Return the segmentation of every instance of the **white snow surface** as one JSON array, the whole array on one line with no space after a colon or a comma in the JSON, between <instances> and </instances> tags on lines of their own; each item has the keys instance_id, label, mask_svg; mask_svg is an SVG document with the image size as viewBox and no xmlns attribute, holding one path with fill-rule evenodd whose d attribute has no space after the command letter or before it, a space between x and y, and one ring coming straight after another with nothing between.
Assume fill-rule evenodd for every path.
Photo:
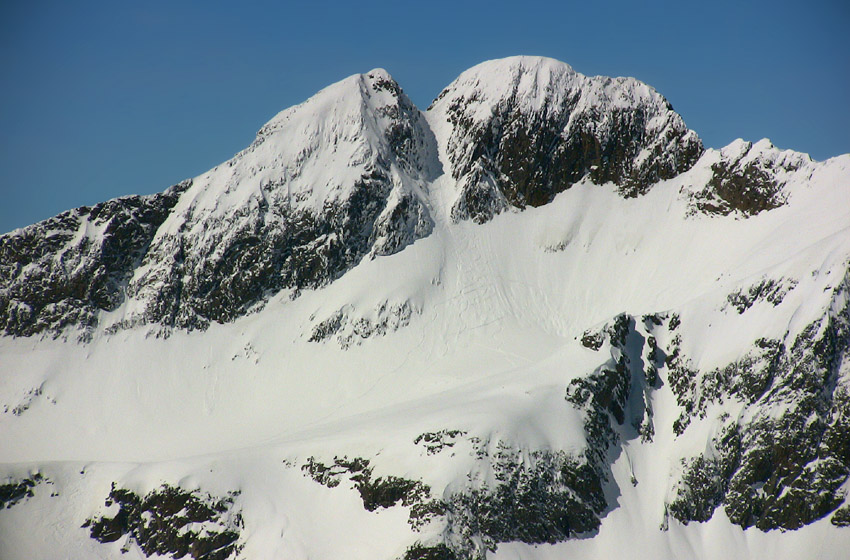
<instances>
[{"instance_id":1,"label":"white snow surface","mask_svg":"<svg viewBox=\"0 0 850 560\"><path fill-rule=\"evenodd\" d=\"M526 56L516 56L481 63L464 72L443 91L428 111L439 110L450 101L462 97L474 97L478 103L476 109L467 113L479 121L490 118L489 105L514 98L524 113L540 113L546 111L556 111L565 105L569 99L578 96L579 102L574 111L578 114L590 108L610 110L633 108L636 104L646 103L667 105L662 96L652 87L633 78L612 78L601 76L586 76L576 72L569 64L550 58Z\"/></svg>"},{"instance_id":2,"label":"white snow surface","mask_svg":"<svg viewBox=\"0 0 850 560\"><path fill-rule=\"evenodd\" d=\"M475 464L467 444L431 456L412 442L421 432L453 429L521 449L581 450L585 444L580 414L563 399L568 381L593 371L606 357L580 345L581 334L624 312L636 315L672 310L681 315L683 350L700 370L728 364L763 336L791 341L802 328L823 315L850 262L850 154L819 163L760 141L757 149L800 164L786 179L787 205L746 219L688 213L688 193L705 185L721 152L709 149L690 171L654 186L644 197L623 199L613 186L580 182L543 207L501 214L482 226L448 219L455 186L444 154L450 126L439 117L440 100L428 117L441 158L423 165L426 171L395 165L397 187L424 199L435 222L433 233L396 254L366 260L323 289L274 296L262 311L207 330L156 338L146 327L95 336L89 344L38 338L0 338L0 456L0 475L19 478L37 470L52 481L57 497L39 486L30 500L0 513L0 557L8 560L38 558L142 558L139 548L96 543L80 525L102 506L112 481L144 493L165 483L221 494L236 489L245 524L241 557L255 559L398 558L414 542L436 537L440 527L413 532L403 506L368 513L351 487L325 488L304 475L299 467L311 455L328 462L336 456L369 457L378 475L394 475L427 482L437 495L462 486ZM765 533L732 525L719 507L712 521L659 529L679 459L703 451L707 437L676 438L670 427L680 412L666 383L653 397L657 437L650 443L628 442L613 468L620 494L595 537L549 545L501 544L493 559L608 558L847 558L850 530L834 528L827 518L796 531ZM318 210L352 184L382 138L369 118L389 100L362 95L365 80L390 76L377 70L344 80L270 120L248 150L198 178L160 231L165 235L203 224L185 216L233 212L262 197L262 185L278 181L298 203ZM630 78L587 78L556 60L520 57L486 63L462 74L451 88L484 88L493 99L515 94L537 110L545 100L580 92L584 103L632 103L621 95L661 98L653 89ZM339 312L352 321L376 321L394 305L411 309L410 322L366 338L308 340L317 324ZM759 301L743 315L724 308L727 294L767 277L797 282L778 306ZM742 141L722 149L724 153L744 150Z\"/></svg>"}]
</instances>

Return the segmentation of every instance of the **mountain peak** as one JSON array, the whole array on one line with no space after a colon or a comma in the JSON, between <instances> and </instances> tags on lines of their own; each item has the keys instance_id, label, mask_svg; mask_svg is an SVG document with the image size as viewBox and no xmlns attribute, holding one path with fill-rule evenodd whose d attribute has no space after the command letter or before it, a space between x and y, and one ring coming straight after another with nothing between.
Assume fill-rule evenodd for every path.
<instances>
[{"instance_id":1,"label":"mountain peak","mask_svg":"<svg viewBox=\"0 0 850 560\"><path fill-rule=\"evenodd\" d=\"M372 80L379 81L391 81L395 82L394 78L391 75L387 70L383 68L377 67L367 72L359 75L362 77L366 77Z\"/></svg>"},{"instance_id":2,"label":"mountain peak","mask_svg":"<svg viewBox=\"0 0 850 560\"><path fill-rule=\"evenodd\" d=\"M504 99L510 97L522 99L524 103L538 109L547 102L558 104L563 100L551 96L570 88L569 82L580 75L567 64L551 58L528 56L515 56L506 58L485 61L463 72L448 86L442 91L432 105L437 105L440 99L451 94L456 95L463 92L476 92L489 98Z\"/></svg>"},{"instance_id":3,"label":"mountain peak","mask_svg":"<svg viewBox=\"0 0 850 560\"><path fill-rule=\"evenodd\" d=\"M461 73L456 81L465 81L473 77L492 77L510 80L518 76L527 77L540 83L550 82L554 78L578 74L569 64L549 57L537 56L520 55L497 59L492 59L478 64Z\"/></svg>"},{"instance_id":4,"label":"mountain peak","mask_svg":"<svg viewBox=\"0 0 850 560\"><path fill-rule=\"evenodd\" d=\"M319 133L319 129L340 129L336 124L347 126L349 134L357 133L351 127L360 128L368 124L366 119L360 117L367 112L373 112L389 105L403 104L412 107L413 105L390 74L385 69L377 68L365 73L352 75L324 88L302 103L283 110L265 124L258 133L255 144L261 143L276 132L291 126L294 119L299 121L301 128L313 128L314 132L306 134Z\"/></svg>"},{"instance_id":5,"label":"mountain peak","mask_svg":"<svg viewBox=\"0 0 850 560\"><path fill-rule=\"evenodd\" d=\"M638 196L660 180L670 178L690 168L703 152L702 142L656 90L632 78L588 77L576 72L568 64L541 57L514 57L483 63L463 73L441 92L429 109L430 119L441 138L452 174L458 185L458 197L452 209L452 218L484 222L506 209L547 204L557 194L586 178L596 184L615 183L623 196Z\"/></svg>"}]
</instances>

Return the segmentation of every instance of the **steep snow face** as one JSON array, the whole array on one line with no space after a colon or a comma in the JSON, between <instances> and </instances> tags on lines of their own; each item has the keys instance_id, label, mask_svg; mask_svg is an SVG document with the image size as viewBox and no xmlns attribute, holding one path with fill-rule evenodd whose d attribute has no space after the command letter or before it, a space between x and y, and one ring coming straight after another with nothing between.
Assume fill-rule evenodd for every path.
<instances>
[{"instance_id":1,"label":"steep snow face","mask_svg":"<svg viewBox=\"0 0 850 560\"><path fill-rule=\"evenodd\" d=\"M509 207L538 206L550 202L555 195L587 176L595 183L614 182L625 197L643 193L658 180L670 178L690 168L702 152L702 143L665 99L652 88L632 78L587 77L576 72L568 65L551 59L535 57L514 57L483 63L463 73L441 93L429 109L429 120L437 133L444 156L457 183L456 199L451 208L451 215L456 220L470 218L480 223Z\"/></svg>"},{"instance_id":2,"label":"steep snow face","mask_svg":"<svg viewBox=\"0 0 850 560\"><path fill-rule=\"evenodd\" d=\"M368 73L352 76L323 90L304 103L281 112L260 129L256 139L248 149L227 164L234 171L224 173L224 181L210 179L210 186L205 192L205 201L199 210L233 206L232 201L221 195L238 185L238 189L259 188L275 181L286 185L285 193L271 188L266 196L281 204L288 198L291 205L319 212L328 204L351 197L356 184L365 172L382 167L388 172L400 195L426 196L423 186L440 172L434 149L434 140L419 111L385 70L376 69Z\"/></svg>"},{"instance_id":3,"label":"steep snow face","mask_svg":"<svg viewBox=\"0 0 850 560\"><path fill-rule=\"evenodd\" d=\"M261 129L253 145L230 161L197 178L153 239L147 255L126 289L131 301L121 325L151 321L184 327L204 327L209 320L228 321L263 303L268 293L323 285L341 275L365 256L391 254L431 232L432 222L426 206L427 182L439 172L432 136L419 112L385 71L377 69L367 74L353 76L326 89L303 104L280 113Z\"/></svg>"}]
</instances>

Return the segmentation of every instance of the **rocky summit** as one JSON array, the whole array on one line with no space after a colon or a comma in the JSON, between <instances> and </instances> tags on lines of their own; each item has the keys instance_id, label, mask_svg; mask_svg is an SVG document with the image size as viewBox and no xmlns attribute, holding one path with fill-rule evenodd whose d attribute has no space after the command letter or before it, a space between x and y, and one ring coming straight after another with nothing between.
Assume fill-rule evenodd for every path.
<instances>
[{"instance_id":1,"label":"rocky summit","mask_svg":"<svg viewBox=\"0 0 850 560\"><path fill-rule=\"evenodd\" d=\"M642 558L846 558L850 536L850 154L821 162L763 140L707 149L661 94L635 79L584 76L562 62L538 57L515 57L481 63L460 75L422 112L381 68L346 78L269 120L249 147L208 172L149 196L130 196L68 211L0 238L0 558L100 558L482 560L486 558L600 558L622 554Z\"/></svg>"}]
</instances>

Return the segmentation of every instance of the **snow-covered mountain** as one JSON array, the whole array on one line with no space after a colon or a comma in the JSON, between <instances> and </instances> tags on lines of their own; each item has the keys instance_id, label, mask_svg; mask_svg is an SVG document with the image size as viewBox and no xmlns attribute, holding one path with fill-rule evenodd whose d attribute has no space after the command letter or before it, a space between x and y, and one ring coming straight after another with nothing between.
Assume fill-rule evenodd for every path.
<instances>
[{"instance_id":1,"label":"snow-covered mountain","mask_svg":"<svg viewBox=\"0 0 850 560\"><path fill-rule=\"evenodd\" d=\"M361 558L368 559L595 558L627 553L635 558L844 558L850 544L850 155L819 162L760 140L708 150L656 90L631 78L586 77L551 58L515 57L481 64L463 73L422 113L383 69L352 76L272 118L248 148L209 172L151 196L131 196L77 209L0 237L0 502L0 558Z\"/></svg>"}]
</instances>

